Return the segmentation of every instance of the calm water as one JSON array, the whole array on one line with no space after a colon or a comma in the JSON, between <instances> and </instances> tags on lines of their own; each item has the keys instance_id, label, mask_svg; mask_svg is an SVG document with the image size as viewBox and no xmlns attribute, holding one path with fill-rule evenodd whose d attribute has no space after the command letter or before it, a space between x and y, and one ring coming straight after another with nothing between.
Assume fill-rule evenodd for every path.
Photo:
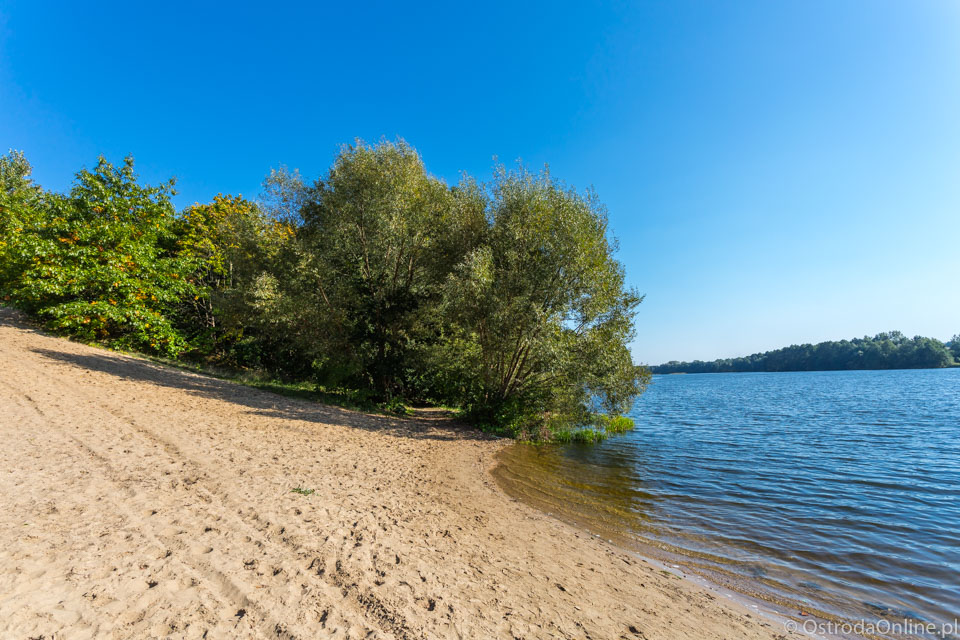
<instances>
[{"instance_id":1,"label":"calm water","mask_svg":"<svg viewBox=\"0 0 960 640\"><path fill-rule=\"evenodd\" d=\"M907 616L939 624L960 617L960 369L940 370L719 374L659 376L631 413L638 427L632 433L592 446L538 447L519 445L506 450L495 475L508 492L608 537L639 542L718 580L756 592L773 601L851 619Z\"/></svg>"}]
</instances>

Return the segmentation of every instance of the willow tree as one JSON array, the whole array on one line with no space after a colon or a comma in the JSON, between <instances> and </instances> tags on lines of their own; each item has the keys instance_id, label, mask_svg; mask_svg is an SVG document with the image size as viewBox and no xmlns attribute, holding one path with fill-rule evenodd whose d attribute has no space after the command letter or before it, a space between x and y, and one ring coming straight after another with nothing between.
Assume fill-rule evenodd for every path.
<instances>
[{"instance_id":1,"label":"willow tree","mask_svg":"<svg viewBox=\"0 0 960 640\"><path fill-rule=\"evenodd\" d=\"M380 400L404 393L405 381L412 375L410 353L417 342L431 340L428 306L438 299L446 275L475 242L485 225L483 206L470 197L470 188L455 190L428 174L418 153L402 141L368 145L361 143L344 147L326 177L318 181L303 197L300 259L289 280L298 283L290 293L308 304L299 306L300 327L310 327L300 335L305 345L314 351L318 379L327 385L345 384L371 389Z\"/></svg>"},{"instance_id":2,"label":"willow tree","mask_svg":"<svg viewBox=\"0 0 960 640\"><path fill-rule=\"evenodd\" d=\"M628 345L634 334L633 319L642 297L625 285L623 267L615 258L616 243L608 233L606 211L591 192L583 195L556 182L546 170L537 175L523 170L507 171L499 167L492 184L488 226L483 243L471 252L448 279L442 307L447 326L444 337L435 350L435 366L446 372L446 391L478 419L530 437L549 437L554 432L596 422L601 414L616 415L624 413L649 379L649 372L633 364Z\"/></svg>"}]
</instances>

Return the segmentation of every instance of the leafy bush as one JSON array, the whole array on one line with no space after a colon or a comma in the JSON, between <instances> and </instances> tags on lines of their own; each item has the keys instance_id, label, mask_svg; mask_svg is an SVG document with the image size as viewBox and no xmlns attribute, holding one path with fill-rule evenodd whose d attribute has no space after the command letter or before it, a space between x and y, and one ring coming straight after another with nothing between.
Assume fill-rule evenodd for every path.
<instances>
[{"instance_id":1,"label":"leafy bush","mask_svg":"<svg viewBox=\"0 0 960 640\"><path fill-rule=\"evenodd\" d=\"M82 340L97 340L112 346L174 356L186 349L186 341L174 324L174 313L181 301L201 294L192 280L192 262L175 254L176 239L173 229L175 212L169 198L173 193L173 181L155 188L137 184L131 157L119 169L101 158L94 171L79 171L69 196L47 194L40 205L41 210L23 225L14 254L23 271L9 282L13 302L47 321L48 326Z\"/></svg>"},{"instance_id":2,"label":"leafy bush","mask_svg":"<svg viewBox=\"0 0 960 640\"><path fill-rule=\"evenodd\" d=\"M379 408L383 412L398 416L408 416L411 412L405 404L400 398L396 397L386 402L381 404Z\"/></svg>"},{"instance_id":3,"label":"leafy bush","mask_svg":"<svg viewBox=\"0 0 960 640\"><path fill-rule=\"evenodd\" d=\"M594 444L605 440L607 436L605 432L587 427L580 427L582 428L569 429L553 432L551 442L561 443Z\"/></svg>"},{"instance_id":4,"label":"leafy bush","mask_svg":"<svg viewBox=\"0 0 960 640\"><path fill-rule=\"evenodd\" d=\"M13 287L28 260L28 255L23 246L24 237L39 220L44 195L43 190L31 180L32 169L22 152L10 151L7 155L0 157L0 294L8 301L11 297Z\"/></svg>"}]
</instances>

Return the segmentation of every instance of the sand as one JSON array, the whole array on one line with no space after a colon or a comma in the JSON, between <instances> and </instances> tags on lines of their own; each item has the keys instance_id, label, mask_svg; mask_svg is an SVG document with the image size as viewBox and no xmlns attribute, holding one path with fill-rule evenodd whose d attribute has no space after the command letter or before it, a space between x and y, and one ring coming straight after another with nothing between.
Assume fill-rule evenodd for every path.
<instances>
[{"instance_id":1,"label":"sand","mask_svg":"<svg viewBox=\"0 0 960 640\"><path fill-rule=\"evenodd\" d=\"M508 498L488 474L497 451L508 444L460 426L447 418L392 419L299 401L52 337L34 330L11 310L0 311L0 638L593 638L784 638L782 626L692 582L665 573L643 559ZM291 492L297 487L315 490L310 496Z\"/></svg>"}]
</instances>

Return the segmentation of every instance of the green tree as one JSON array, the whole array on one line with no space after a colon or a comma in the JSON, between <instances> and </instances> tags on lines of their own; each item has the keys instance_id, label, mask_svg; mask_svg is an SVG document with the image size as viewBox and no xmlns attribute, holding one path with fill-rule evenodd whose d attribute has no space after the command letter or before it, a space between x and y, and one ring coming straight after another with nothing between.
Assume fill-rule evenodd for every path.
<instances>
[{"instance_id":1,"label":"green tree","mask_svg":"<svg viewBox=\"0 0 960 640\"><path fill-rule=\"evenodd\" d=\"M31 180L32 168L22 152L13 150L0 158L0 295L9 296L23 269L23 252L21 244L25 235L43 216L43 190Z\"/></svg>"},{"instance_id":2,"label":"green tree","mask_svg":"<svg viewBox=\"0 0 960 640\"><path fill-rule=\"evenodd\" d=\"M17 256L24 268L12 292L18 305L46 320L50 327L82 339L102 341L115 346L176 356L187 344L172 322L175 310L182 300L199 294L190 279L193 263L175 255L174 210L170 202L174 181L155 187L138 185L132 157L116 168L102 157L93 171L81 170L69 195L46 197L44 216L23 232Z\"/></svg>"},{"instance_id":3,"label":"green tree","mask_svg":"<svg viewBox=\"0 0 960 640\"><path fill-rule=\"evenodd\" d=\"M423 399L458 405L476 420L529 438L586 437L589 426L617 432L630 423L622 415L650 378L645 369L633 365L628 348L639 296L625 286L622 266L614 259L616 244L608 234L605 211L594 195L569 190L548 175L498 169L492 185L480 185L466 177L454 188L428 174L418 153L403 141L344 146L327 175L308 187L297 171L272 170L258 203L223 194L176 214L171 203L174 181L157 186L139 185L131 157L118 168L101 158L95 169L80 171L69 194L46 193L30 181L30 167L21 153L0 157L0 288L8 300L70 336L129 349L212 360L229 366L263 368L290 380L311 376L329 391L353 391L386 402Z\"/></svg>"},{"instance_id":4,"label":"green tree","mask_svg":"<svg viewBox=\"0 0 960 640\"><path fill-rule=\"evenodd\" d=\"M262 192L258 200L262 210L274 219L294 227L302 225L302 213L308 189L298 169L291 171L288 167L282 166L278 169L272 169L262 183Z\"/></svg>"},{"instance_id":5,"label":"green tree","mask_svg":"<svg viewBox=\"0 0 960 640\"><path fill-rule=\"evenodd\" d=\"M319 381L328 386L343 384L371 388L377 398L384 399L409 392L411 348L429 338L428 307L437 297L446 275L485 226L482 205L478 206L470 185L456 191L427 173L418 153L402 141L369 146L360 142L343 148L328 175L304 194L298 260L282 287L285 297L268 289L263 296L278 305L278 314L289 316L300 330L299 342L312 353Z\"/></svg>"},{"instance_id":6,"label":"green tree","mask_svg":"<svg viewBox=\"0 0 960 640\"><path fill-rule=\"evenodd\" d=\"M669 362L652 368L654 373L664 374L681 372L694 373L765 371L858 370L867 369L934 368L949 366L954 358L949 348L938 340L917 336L910 339L897 330L855 339L792 346L746 357L710 362Z\"/></svg>"},{"instance_id":7,"label":"green tree","mask_svg":"<svg viewBox=\"0 0 960 640\"><path fill-rule=\"evenodd\" d=\"M178 255L193 264L195 281L199 288L198 294L184 301L180 313L184 325L207 357L224 360L226 364L275 368L279 363L269 351L280 348L267 331L258 331L261 319L255 304L254 290L259 279L273 271L286 244L291 241L295 233L293 226L270 217L255 203L238 196L226 196L219 194L208 204L198 204L186 209L176 222L175 229L178 239Z\"/></svg>"},{"instance_id":8,"label":"green tree","mask_svg":"<svg viewBox=\"0 0 960 640\"><path fill-rule=\"evenodd\" d=\"M176 222L175 229L178 239L178 254L194 264L197 283L201 286L203 295L189 302L193 314L200 325L214 329L229 320L242 321L243 313L231 309L243 304L242 297L259 274L269 269L285 239L293 236L294 230L290 225L269 219L257 204L238 196L225 196L219 193L210 204L198 204L186 209Z\"/></svg>"},{"instance_id":9,"label":"green tree","mask_svg":"<svg viewBox=\"0 0 960 640\"><path fill-rule=\"evenodd\" d=\"M614 257L616 244L608 235L606 212L593 193L582 195L554 181L547 171L535 176L523 170L507 171L500 167L494 177L489 226L482 245L471 252L448 280L441 312L447 320L442 339L434 350L434 368L446 373L448 393L479 420L497 424L527 437L549 437L552 433L596 422L598 411L617 415L627 411L648 380L649 372L633 364L627 345L633 337L633 317L642 298L625 286L623 267Z\"/></svg>"}]
</instances>

